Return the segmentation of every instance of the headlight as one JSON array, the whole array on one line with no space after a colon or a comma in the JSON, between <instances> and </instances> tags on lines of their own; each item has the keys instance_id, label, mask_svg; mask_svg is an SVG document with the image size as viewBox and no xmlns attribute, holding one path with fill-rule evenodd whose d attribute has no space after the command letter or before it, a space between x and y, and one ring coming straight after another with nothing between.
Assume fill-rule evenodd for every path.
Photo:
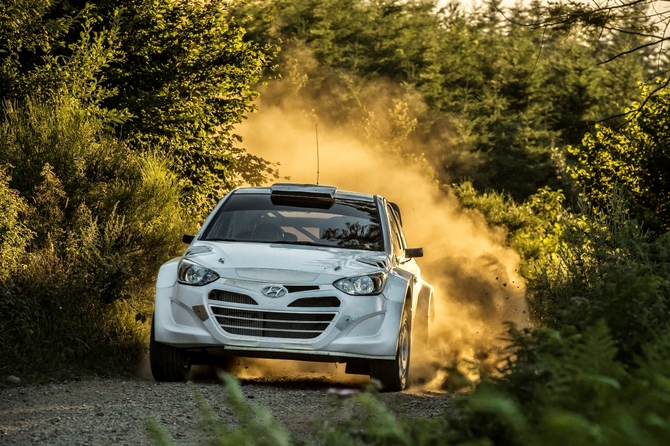
<instances>
[{"instance_id":1,"label":"headlight","mask_svg":"<svg viewBox=\"0 0 670 446\"><path fill-rule=\"evenodd\" d=\"M183 284L201 286L210 283L219 279L219 275L211 269L206 268L187 259L182 259L179 264L178 281Z\"/></svg>"},{"instance_id":2,"label":"headlight","mask_svg":"<svg viewBox=\"0 0 670 446\"><path fill-rule=\"evenodd\" d=\"M371 295L380 293L386 278L386 273L377 273L340 279L332 284L339 290L350 295Z\"/></svg>"}]
</instances>

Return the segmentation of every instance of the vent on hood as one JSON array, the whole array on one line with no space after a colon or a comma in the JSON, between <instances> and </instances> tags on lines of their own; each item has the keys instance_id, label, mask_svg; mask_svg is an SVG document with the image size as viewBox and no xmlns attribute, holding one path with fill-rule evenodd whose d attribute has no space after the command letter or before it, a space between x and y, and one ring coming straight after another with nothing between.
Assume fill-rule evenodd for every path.
<instances>
[{"instance_id":1,"label":"vent on hood","mask_svg":"<svg viewBox=\"0 0 670 446\"><path fill-rule=\"evenodd\" d=\"M192 255L196 255L206 253L208 253L214 251L209 247L200 245L202 246L196 246L188 248L186 252L184 253L184 257Z\"/></svg>"},{"instance_id":2,"label":"vent on hood","mask_svg":"<svg viewBox=\"0 0 670 446\"><path fill-rule=\"evenodd\" d=\"M384 260L366 257L361 257L356 259L358 262L369 265L381 268L382 269L386 269L386 263Z\"/></svg>"}]
</instances>

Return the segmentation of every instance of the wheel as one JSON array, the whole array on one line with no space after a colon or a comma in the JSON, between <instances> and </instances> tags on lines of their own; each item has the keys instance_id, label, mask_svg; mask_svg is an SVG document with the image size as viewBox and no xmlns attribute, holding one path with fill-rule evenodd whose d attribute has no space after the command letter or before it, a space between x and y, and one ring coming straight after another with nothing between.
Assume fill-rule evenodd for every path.
<instances>
[{"instance_id":1,"label":"wheel","mask_svg":"<svg viewBox=\"0 0 670 446\"><path fill-rule=\"evenodd\" d=\"M433 296L432 292L426 296L422 296L418 303L414 320L414 327L412 334L413 346L416 347L415 352L420 354L428 349L429 345L429 328L434 318Z\"/></svg>"},{"instance_id":2,"label":"wheel","mask_svg":"<svg viewBox=\"0 0 670 446\"><path fill-rule=\"evenodd\" d=\"M155 341L155 321L152 317L152 322L150 340L150 360L151 370L155 380L169 382L184 381L190 372L191 366L190 361L182 349L177 348Z\"/></svg>"},{"instance_id":3,"label":"wheel","mask_svg":"<svg viewBox=\"0 0 670 446\"><path fill-rule=\"evenodd\" d=\"M375 360L371 361L371 370L370 376L380 381L382 385L382 391L399 391L404 390L407 386L410 361L411 331L411 325L408 313L404 310L399 334L397 351L395 360Z\"/></svg>"}]
</instances>

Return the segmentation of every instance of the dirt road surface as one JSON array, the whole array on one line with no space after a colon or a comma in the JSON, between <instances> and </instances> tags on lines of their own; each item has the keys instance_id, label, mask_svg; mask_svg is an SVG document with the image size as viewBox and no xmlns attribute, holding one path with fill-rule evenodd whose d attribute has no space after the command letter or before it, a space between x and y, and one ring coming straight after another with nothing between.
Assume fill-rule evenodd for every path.
<instances>
[{"instance_id":1,"label":"dirt road surface","mask_svg":"<svg viewBox=\"0 0 670 446\"><path fill-rule=\"evenodd\" d=\"M224 389L211 370L202 370L195 374L192 386L182 383L156 383L146 369L133 376L109 379L91 378L32 386L17 384L0 387L0 445L154 445L146 429L146 422L150 419L164 425L178 445L203 445L202 417L196 406L192 387L204 396L221 420L234 425L235 419L231 410L223 402ZM266 407L289 432L294 442L320 443L317 431L325 425L334 425L359 414L360 410L351 398L345 400L333 394L348 389L361 390L370 382L366 377L345 374L333 365L320 366L315 370L300 370L290 365L285 370L273 368L272 373L252 368L238 370L243 395L249 403ZM439 416L452 405L451 396L443 393L424 390L415 386L414 390L398 393L383 393L379 398L400 417L427 418Z\"/></svg>"}]
</instances>

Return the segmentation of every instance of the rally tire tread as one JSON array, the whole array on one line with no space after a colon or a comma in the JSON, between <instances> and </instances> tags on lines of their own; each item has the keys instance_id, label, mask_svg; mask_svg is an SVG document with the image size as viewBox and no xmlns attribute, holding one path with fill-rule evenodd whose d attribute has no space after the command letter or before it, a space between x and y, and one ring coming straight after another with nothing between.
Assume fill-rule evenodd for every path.
<instances>
[{"instance_id":1,"label":"rally tire tread","mask_svg":"<svg viewBox=\"0 0 670 446\"><path fill-rule=\"evenodd\" d=\"M152 323L150 341L150 360L151 370L155 380L162 382L177 382L184 381L190 371L191 366L186 361L183 350L155 341L154 319Z\"/></svg>"}]
</instances>

